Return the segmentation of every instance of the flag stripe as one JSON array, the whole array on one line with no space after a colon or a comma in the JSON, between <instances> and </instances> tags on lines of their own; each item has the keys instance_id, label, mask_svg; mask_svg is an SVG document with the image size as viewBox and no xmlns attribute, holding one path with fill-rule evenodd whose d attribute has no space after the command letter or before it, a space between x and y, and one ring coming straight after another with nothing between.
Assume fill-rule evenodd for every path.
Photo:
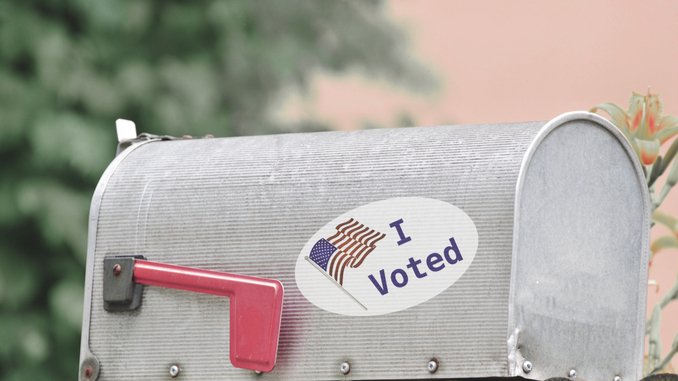
<instances>
[{"instance_id":1,"label":"flag stripe","mask_svg":"<svg viewBox=\"0 0 678 381\"><path fill-rule=\"evenodd\" d=\"M357 221L355 221L350 224L342 226L343 227L336 229L340 232L344 234L346 234L346 231L351 229L357 226L358 226L362 225Z\"/></svg>"},{"instance_id":2,"label":"flag stripe","mask_svg":"<svg viewBox=\"0 0 678 381\"><path fill-rule=\"evenodd\" d=\"M362 224L356 220L351 218L335 226L336 233L325 240L336 249L331 255L325 268L327 273L341 285L343 285L345 269L348 267L355 268L359 267L367 257L376 247L376 243L385 237L385 234L381 233ZM326 250L324 253L319 249L315 257L316 261L321 260L321 255L328 255Z\"/></svg>"},{"instance_id":3,"label":"flag stripe","mask_svg":"<svg viewBox=\"0 0 678 381\"><path fill-rule=\"evenodd\" d=\"M343 249L344 251L350 255L355 257L357 252L363 251L361 250L366 247L366 246L362 244L357 241L353 241L352 243Z\"/></svg>"},{"instance_id":4,"label":"flag stripe","mask_svg":"<svg viewBox=\"0 0 678 381\"><path fill-rule=\"evenodd\" d=\"M338 280L340 285L344 285L343 284L344 271L348 264L352 259L353 258L349 256L347 254L341 263L340 266L338 270L339 272L338 276L339 280Z\"/></svg>"},{"instance_id":5,"label":"flag stripe","mask_svg":"<svg viewBox=\"0 0 678 381\"><path fill-rule=\"evenodd\" d=\"M357 255L351 265L352 268L356 268L360 267L363 262L367 257L376 247L366 247L366 250L362 251L359 255Z\"/></svg>"},{"instance_id":6,"label":"flag stripe","mask_svg":"<svg viewBox=\"0 0 678 381\"><path fill-rule=\"evenodd\" d=\"M330 241L335 247L339 247L345 245L347 241L348 242L350 241L350 237L340 233L340 236Z\"/></svg>"},{"instance_id":7,"label":"flag stripe","mask_svg":"<svg viewBox=\"0 0 678 381\"><path fill-rule=\"evenodd\" d=\"M346 229L347 230L343 233L352 238L353 240L356 233L357 232L364 228L364 225L362 224L358 224L352 228Z\"/></svg>"},{"instance_id":8,"label":"flag stripe","mask_svg":"<svg viewBox=\"0 0 678 381\"><path fill-rule=\"evenodd\" d=\"M376 243L385 237L385 234L377 232L374 233L376 234L366 238L364 243L369 246L373 246L372 247L376 245Z\"/></svg>"},{"instance_id":9,"label":"flag stripe","mask_svg":"<svg viewBox=\"0 0 678 381\"><path fill-rule=\"evenodd\" d=\"M334 271L338 257L341 256L341 252L339 251L338 251L334 253L330 259L329 265L328 266L327 271L330 275L334 277L335 271Z\"/></svg>"},{"instance_id":10,"label":"flag stripe","mask_svg":"<svg viewBox=\"0 0 678 381\"><path fill-rule=\"evenodd\" d=\"M343 276L344 270L348 264L353 258L342 252L339 252L333 256L331 266L330 264L330 269L329 273L333 278L339 282L339 284L343 284Z\"/></svg>"},{"instance_id":11,"label":"flag stripe","mask_svg":"<svg viewBox=\"0 0 678 381\"><path fill-rule=\"evenodd\" d=\"M361 224L358 221L351 219L350 220L343 223L337 226L336 229L337 230L343 233L348 229Z\"/></svg>"},{"instance_id":12,"label":"flag stripe","mask_svg":"<svg viewBox=\"0 0 678 381\"><path fill-rule=\"evenodd\" d=\"M355 239L360 242L364 244L365 244L365 240L368 236L369 237L375 233L376 232L372 229L369 229L364 232L364 233L356 235Z\"/></svg>"},{"instance_id":13,"label":"flag stripe","mask_svg":"<svg viewBox=\"0 0 678 381\"><path fill-rule=\"evenodd\" d=\"M333 236L327 239L329 241L333 241L331 240L335 239L343 234L345 230L354 226L359 225L359 222L355 221L351 218L345 222L336 226L337 233Z\"/></svg>"},{"instance_id":14,"label":"flag stripe","mask_svg":"<svg viewBox=\"0 0 678 381\"><path fill-rule=\"evenodd\" d=\"M354 220L355 219L351 218L350 219L336 226L336 230L340 230L342 228L346 225L351 224Z\"/></svg>"},{"instance_id":15,"label":"flag stripe","mask_svg":"<svg viewBox=\"0 0 678 381\"><path fill-rule=\"evenodd\" d=\"M349 238L347 241L340 244L341 248L345 251L351 254L351 250L357 245L361 246L365 246L363 244L356 240Z\"/></svg>"},{"instance_id":16,"label":"flag stripe","mask_svg":"<svg viewBox=\"0 0 678 381\"><path fill-rule=\"evenodd\" d=\"M360 237L369 232L371 229L368 228L363 225L363 227L358 231L350 235L351 238L356 241L360 242L359 236Z\"/></svg>"},{"instance_id":17,"label":"flag stripe","mask_svg":"<svg viewBox=\"0 0 678 381\"><path fill-rule=\"evenodd\" d=\"M345 253L341 251L337 251L333 256L330 263L329 272L331 276L335 277L336 280L336 275L338 274L339 270L339 266L343 260L347 257L346 253Z\"/></svg>"}]
</instances>

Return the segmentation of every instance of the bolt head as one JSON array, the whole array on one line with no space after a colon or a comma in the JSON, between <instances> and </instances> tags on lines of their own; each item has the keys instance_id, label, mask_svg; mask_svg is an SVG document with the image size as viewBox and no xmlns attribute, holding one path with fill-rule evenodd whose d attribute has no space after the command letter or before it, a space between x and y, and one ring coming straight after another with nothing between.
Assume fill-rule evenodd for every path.
<instances>
[{"instance_id":1,"label":"bolt head","mask_svg":"<svg viewBox=\"0 0 678 381\"><path fill-rule=\"evenodd\" d=\"M621 377L617 375L617 377L616 375L613 379L613 381L621 381Z\"/></svg>"},{"instance_id":2,"label":"bolt head","mask_svg":"<svg viewBox=\"0 0 678 381\"><path fill-rule=\"evenodd\" d=\"M115 264L113 267L113 273L115 276L119 276L121 273L122 269L120 264Z\"/></svg>"},{"instance_id":3,"label":"bolt head","mask_svg":"<svg viewBox=\"0 0 678 381\"><path fill-rule=\"evenodd\" d=\"M522 369L524 373L529 373L531 372L533 368L533 364L529 361L528 360L524 361L522 365Z\"/></svg>"},{"instance_id":4,"label":"bolt head","mask_svg":"<svg viewBox=\"0 0 678 381\"><path fill-rule=\"evenodd\" d=\"M429 361L427 365L427 370L431 373L435 373L438 369L438 361L435 359L433 359Z\"/></svg>"},{"instance_id":5,"label":"bolt head","mask_svg":"<svg viewBox=\"0 0 678 381\"><path fill-rule=\"evenodd\" d=\"M170 366L169 370L169 374L172 378L176 378L179 374L181 370L179 366L175 364L174 364Z\"/></svg>"},{"instance_id":6,"label":"bolt head","mask_svg":"<svg viewBox=\"0 0 678 381\"><path fill-rule=\"evenodd\" d=\"M573 379L577 377L577 373L575 369L571 369L568 373L568 376Z\"/></svg>"},{"instance_id":7,"label":"bolt head","mask_svg":"<svg viewBox=\"0 0 678 381\"><path fill-rule=\"evenodd\" d=\"M350 364L347 362L342 362L340 366L340 372L345 375L349 373L350 371Z\"/></svg>"},{"instance_id":8,"label":"bolt head","mask_svg":"<svg viewBox=\"0 0 678 381\"><path fill-rule=\"evenodd\" d=\"M97 359L93 357L87 357L83 362L80 367L79 374L79 380L94 380L98 378L99 372L99 364Z\"/></svg>"}]
</instances>

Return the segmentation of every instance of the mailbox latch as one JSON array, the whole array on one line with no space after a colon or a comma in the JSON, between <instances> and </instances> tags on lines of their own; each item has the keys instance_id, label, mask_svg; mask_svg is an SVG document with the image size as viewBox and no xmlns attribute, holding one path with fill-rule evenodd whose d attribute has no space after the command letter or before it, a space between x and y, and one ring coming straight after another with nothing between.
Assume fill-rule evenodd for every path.
<instances>
[{"instance_id":1,"label":"mailbox latch","mask_svg":"<svg viewBox=\"0 0 678 381\"><path fill-rule=\"evenodd\" d=\"M109 256L104 259L104 277L103 286L104 308L110 312L136 310L141 304L142 284L229 297L230 301L230 360L233 366L263 372L271 371L275 365L281 322L284 290L282 284L277 280L214 271L149 261L140 256Z\"/></svg>"}]
</instances>

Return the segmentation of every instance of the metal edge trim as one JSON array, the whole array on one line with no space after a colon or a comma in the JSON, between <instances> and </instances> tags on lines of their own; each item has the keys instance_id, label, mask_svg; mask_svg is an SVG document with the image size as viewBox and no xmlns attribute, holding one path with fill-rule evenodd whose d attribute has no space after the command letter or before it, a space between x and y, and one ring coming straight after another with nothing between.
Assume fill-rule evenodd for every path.
<instances>
[{"instance_id":1,"label":"metal edge trim","mask_svg":"<svg viewBox=\"0 0 678 381\"><path fill-rule=\"evenodd\" d=\"M157 140L148 140L133 144L115 157L104 171L95 189L90 206L90 210L88 224L88 237L85 282L83 312L81 335L80 353L79 364L82 364L86 358L93 355L89 348L89 332L91 313L91 302L93 289L94 253L96 245L96 236L98 225L98 221L101 202L106 190L109 181L112 176L121 162L135 150L141 146Z\"/></svg>"},{"instance_id":2,"label":"metal edge trim","mask_svg":"<svg viewBox=\"0 0 678 381\"><path fill-rule=\"evenodd\" d=\"M645 175L632 147L622 132L609 121L599 115L585 111L575 111L562 114L549 121L542 127L526 150L521 164L517 180L514 204L514 215L513 238L509 298L507 337L508 347L508 367L510 376L519 376L518 364L512 364L511 356L517 350L510 345L518 345L517 339L510 340L514 334L515 326L515 319L513 306L515 298L516 260L517 242L516 238L520 228L519 224L520 218L519 208L526 171L535 152L541 143L553 130L570 122L578 120L583 120L592 122L607 130L617 139L624 148L635 170L644 199L644 221L646 226L650 227L651 209L649 191L646 185ZM642 366L644 350L644 340L646 311L646 292L641 292L638 299L637 328L637 336L636 355L637 361L635 379L640 379L642 372ZM647 266L649 259L649 228L642 233L643 247L641 261L646 266L641 266L639 278L643 285L647 284L648 270Z\"/></svg>"}]
</instances>

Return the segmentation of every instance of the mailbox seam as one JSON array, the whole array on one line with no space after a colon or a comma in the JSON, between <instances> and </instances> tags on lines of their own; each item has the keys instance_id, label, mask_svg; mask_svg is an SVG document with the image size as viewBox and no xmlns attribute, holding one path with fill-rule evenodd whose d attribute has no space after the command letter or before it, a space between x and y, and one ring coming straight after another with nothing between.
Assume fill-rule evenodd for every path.
<instances>
[{"instance_id":1,"label":"mailbox seam","mask_svg":"<svg viewBox=\"0 0 678 381\"><path fill-rule=\"evenodd\" d=\"M121 162L125 160L131 153L141 146L159 140L147 140L132 145L116 156L106 169L97 185L93 194L89 212L88 229L88 237L86 263L85 285L81 336L80 355L79 363L82 364L88 356L92 356L89 339L91 316L92 309L91 304L93 288L94 257L97 237L96 233L98 228L98 219L103 197L105 193L110 179L116 171Z\"/></svg>"}]
</instances>

